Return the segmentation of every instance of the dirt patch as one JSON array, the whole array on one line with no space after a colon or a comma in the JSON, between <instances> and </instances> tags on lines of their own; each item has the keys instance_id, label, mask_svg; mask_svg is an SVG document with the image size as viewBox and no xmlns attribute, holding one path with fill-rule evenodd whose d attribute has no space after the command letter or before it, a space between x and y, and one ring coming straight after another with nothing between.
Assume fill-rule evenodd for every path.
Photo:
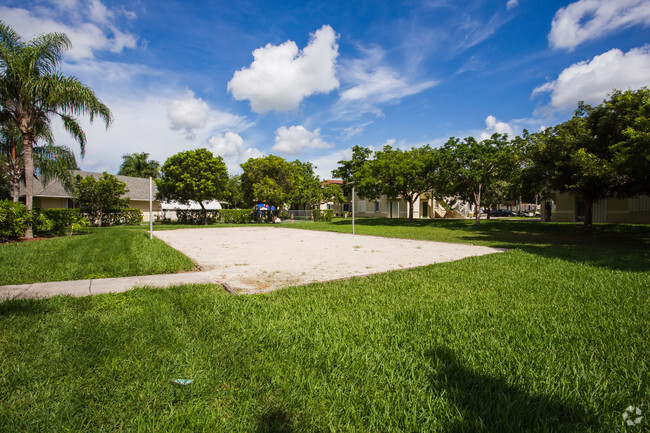
<instances>
[{"instance_id":1,"label":"dirt patch","mask_svg":"<svg viewBox=\"0 0 650 433\"><path fill-rule=\"evenodd\" d=\"M376 237L275 227L238 227L228 228L186 229L154 232L154 235L194 260L202 269L213 273L216 281L227 284L235 290L247 293L263 293L291 285L297 285L333 280L421 266L503 251L499 249L470 245Z\"/></svg>"}]
</instances>

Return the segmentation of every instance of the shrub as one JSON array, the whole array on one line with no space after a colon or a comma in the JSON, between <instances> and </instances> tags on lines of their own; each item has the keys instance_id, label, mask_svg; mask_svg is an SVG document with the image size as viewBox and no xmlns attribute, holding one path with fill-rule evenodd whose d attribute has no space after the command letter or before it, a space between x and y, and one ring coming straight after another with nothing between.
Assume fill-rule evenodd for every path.
<instances>
[{"instance_id":1,"label":"shrub","mask_svg":"<svg viewBox=\"0 0 650 433\"><path fill-rule=\"evenodd\" d=\"M107 211L102 215L101 222L101 226L122 225L138 225L143 219L141 211L139 209L129 208L123 209L116 209Z\"/></svg>"},{"instance_id":2,"label":"shrub","mask_svg":"<svg viewBox=\"0 0 650 433\"><path fill-rule=\"evenodd\" d=\"M47 232L58 235L70 234L81 229L81 227L88 225L89 221L84 216L79 209L46 209L34 211L34 214L47 219L50 223L40 224L35 220L35 231L42 233L47 233Z\"/></svg>"},{"instance_id":3,"label":"shrub","mask_svg":"<svg viewBox=\"0 0 650 433\"><path fill-rule=\"evenodd\" d=\"M0 203L0 237L12 239L17 238L24 235L28 223L31 219L30 215L25 205L21 203L17 203L10 200L2 200Z\"/></svg>"},{"instance_id":4,"label":"shrub","mask_svg":"<svg viewBox=\"0 0 650 433\"><path fill-rule=\"evenodd\" d=\"M314 210L313 211L313 217L314 221L319 222L331 222L333 217L333 210L331 209L319 210L321 209L316 209Z\"/></svg>"},{"instance_id":5,"label":"shrub","mask_svg":"<svg viewBox=\"0 0 650 433\"><path fill-rule=\"evenodd\" d=\"M221 223L244 224L252 222L254 216L253 209L223 209L219 211L219 220Z\"/></svg>"},{"instance_id":6,"label":"shrub","mask_svg":"<svg viewBox=\"0 0 650 433\"><path fill-rule=\"evenodd\" d=\"M219 210L207 210L205 213L207 221L204 219L204 215L203 210L176 210L177 219L178 223L185 224L193 224L200 225L205 223L209 224L213 224L217 221Z\"/></svg>"}]
</instances>

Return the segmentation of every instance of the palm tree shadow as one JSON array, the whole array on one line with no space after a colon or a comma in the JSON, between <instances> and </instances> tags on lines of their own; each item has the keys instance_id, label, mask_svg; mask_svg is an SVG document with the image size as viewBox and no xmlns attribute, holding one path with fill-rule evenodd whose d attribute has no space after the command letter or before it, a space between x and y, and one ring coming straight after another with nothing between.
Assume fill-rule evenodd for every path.
<instances>
[{"instance_id":1,"label":"palm tree shadow","mask_svg":"<svg viewBox=\"0 0 650 433\"><path fill-rule=\"evenodd\" d=\"M454 353L447 348L441 347L426 352L437 372L431 379L431 385L434 392L445 395L462 415L462 421L444 427L446 432L511 432L545 431L562 432L585 431L594 427L595 417L579 406L563 403L542 395L532 395L512 385L507 384L505 380L472 371L458 362Z\"/></svg>"}]
</instances>

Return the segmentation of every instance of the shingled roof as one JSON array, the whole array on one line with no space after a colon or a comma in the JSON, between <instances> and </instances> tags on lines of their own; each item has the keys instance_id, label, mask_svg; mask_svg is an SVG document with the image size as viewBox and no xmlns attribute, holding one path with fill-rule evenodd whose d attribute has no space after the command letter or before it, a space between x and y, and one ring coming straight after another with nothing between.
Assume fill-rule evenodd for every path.
<instances>
[{"instance_id":1,"label":"shingled roof","mask_svg":"<svg viewBox=\"0 0 650 433\"><path fill-rule=\"evenodd\" d=\"M131 200L149 200L149 179L127 176L113 175L119 180L125 183L129 191L125 196ZM54 180L44 186L40 180L34 178L33 197L50 197L73 198L73 194L65 190L64 186L60 181ZM79 174L83 177L92 176L96 179L99 179L103 173L92 172L76 170L72 172L73 178ZM25 186L21 185L20 195L25 196ZM153 192L154 198L158 190L154 183Z\"/></svg>"}]
</instances>

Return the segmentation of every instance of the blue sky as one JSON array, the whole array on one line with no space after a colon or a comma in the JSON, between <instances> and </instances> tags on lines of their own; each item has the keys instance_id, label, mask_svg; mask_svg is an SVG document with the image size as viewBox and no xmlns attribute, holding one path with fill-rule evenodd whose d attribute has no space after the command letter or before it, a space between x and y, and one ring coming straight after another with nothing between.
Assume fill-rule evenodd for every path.
<instances>
[{"instance_id":1,"label":"blue sky","mask_svg":"<svg viewBox=\"0 0 650 433\"><path fill-rule=\"evenodd\" d=\"M106 0L0 1L0 17L28 40L39 33L65 31L74 45L64 58L62 71L89 84L114 113L115 121L109 129L83 121L89 138L85 159L78 159L82 169L116 173L124 153L146 152L161 163L177 152L205 146L224 158L232 174L240 171L239 164L250 157L272 154L314 163L320 176L328 179L338 160L349 158L354 144L379 149L386 143L406 149L427 144L439 146L452 136L481 138L496 132L518 135L525 128L533 132L568 119L580 99L597 105L613 88L626 89L650 85L650 0L616 0L543 1L533 0L464 1L446 0L414 1L170 1L160 0L110 1ZM59 124L55 124L56 143L79 149Z\"/></svg>"}]
</instances>

